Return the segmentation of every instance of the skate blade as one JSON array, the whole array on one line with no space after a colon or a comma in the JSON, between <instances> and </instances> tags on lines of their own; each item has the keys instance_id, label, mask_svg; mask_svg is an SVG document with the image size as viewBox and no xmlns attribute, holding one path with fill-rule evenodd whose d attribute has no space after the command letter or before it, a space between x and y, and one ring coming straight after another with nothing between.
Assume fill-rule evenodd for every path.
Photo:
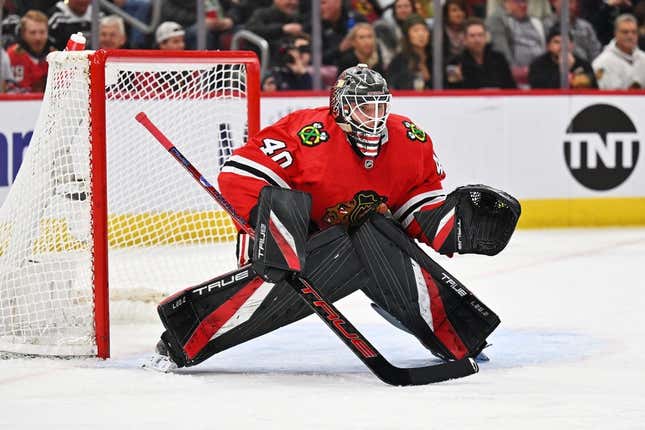
<instances>
[{"instance_id":1,"label":"skate blade","mask_svg":"<svg viewBox=\"0 0 645 430\"><path fill-rule=\"evenodd\" d=\"M167 356L158 354L154 354L146 358L139 361L139 366L144 369L149 370L157 371L158 372L167 373L177 369L177 365Z\"/></svg>"},{"instance_id":2,"label":"skate blade","mask_svg":"<svg viewBox=\"0 0 645 430\"><path fill-rule=\"evenodd\" d=\"M479 363L485 363L490 361L490 359L484 352L480 352L475 358L475 361Z\"/></svg>"}]
</instances>

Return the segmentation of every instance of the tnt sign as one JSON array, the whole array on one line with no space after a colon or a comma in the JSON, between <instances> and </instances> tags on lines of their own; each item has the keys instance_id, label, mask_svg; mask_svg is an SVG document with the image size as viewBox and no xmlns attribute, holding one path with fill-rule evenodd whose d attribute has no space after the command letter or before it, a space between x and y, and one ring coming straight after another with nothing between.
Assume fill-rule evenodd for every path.
<instances>
[{"instance_id":1,"label":"tnt sign","mask_svg":"<svg viewBox=\"0 0 645 430\"><path fill-rule=\"evenodd\" d=\"M632 173L638 160L639 152L639 139L637 131L631 119L622 111L616 107L605 104L597 104L585 108L576 115L568 126L564 144L564 154L567 167L576 180L585 187L595 190L604 191L612 189L622 184Z\"/></svg>"},{"instance_id":2,"label":"tnt sign","mask_svg":"<svg viewBox=\"0 0 645 430\"><path fill-rule=\"evenodd\" d=\"M22 163L24 151L29 145L33 132L31 131L24 133L18 132L14 132L9 135L0 132L0 187L9 186L15 178Z\"/></svg>"}]
</instances>

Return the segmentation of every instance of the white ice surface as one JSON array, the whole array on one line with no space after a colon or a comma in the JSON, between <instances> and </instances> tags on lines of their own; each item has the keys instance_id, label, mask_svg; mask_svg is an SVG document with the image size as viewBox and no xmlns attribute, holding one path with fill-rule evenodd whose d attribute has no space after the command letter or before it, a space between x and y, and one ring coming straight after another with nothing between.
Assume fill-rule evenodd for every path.
<instances>
[{"instance_id":1,"label":"white ice surface","mask_svg":"<svg viewBox=\"0 0 645 430\"><path fill-rule=\"evenodd\" d=\"M106 360L9 359L0 361L0 429L187 429L545 429L645 429L645 332L644 326L645 290L642 273L645 268L645 229L519 231L504 252L497 257L461 256L437 260L501 316L502 324L489 340L494 345L486 350L492 362L482 364L480 373L460 380L420 387L389 387L375 378L315 316L217 355L201 365L170 375L137 369L137 361L152 349L162 327L154 322L112 326L113 358ZM354 294L338 304L342 311L397 365L422 365L430 355L409 336L393 328L372 311L363 295Z\"/></svg>"}]
</instances>

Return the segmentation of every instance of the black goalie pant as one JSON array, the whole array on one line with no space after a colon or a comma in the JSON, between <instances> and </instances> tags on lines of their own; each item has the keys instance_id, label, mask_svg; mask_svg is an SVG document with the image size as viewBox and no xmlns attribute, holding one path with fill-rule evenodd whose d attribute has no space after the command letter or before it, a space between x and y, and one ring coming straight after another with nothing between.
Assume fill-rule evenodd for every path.
<instances>
[{"instance_id":1,"label":"black goalie pant","mask_svg":"<svg viewBox=\"0 0 645 430\"><path fill-rule=\"evenodd\" d=\"M383 310L403 325L436 355L448 359L461 358L475 355L485 346L487 337L499 323L499 319L458 281L425 254L396 224L380 215L375 215L349 236L341 226L327 229L312 236L307 243L307 257L303 276L307 279L332 302L336 301L360 289ZM249 318L211 339L186 365L195 365L216 353L289 324L311 314L310 308L286 283L274 285ZM174 320L185 327L197 324L193 316L181 317L177 315L163 321L167 329L173 331ZM178 302L176 296L160 304L160 308ZM178 338L188 335L184 327L183 332Z\"/></svg>"}]
</instances>

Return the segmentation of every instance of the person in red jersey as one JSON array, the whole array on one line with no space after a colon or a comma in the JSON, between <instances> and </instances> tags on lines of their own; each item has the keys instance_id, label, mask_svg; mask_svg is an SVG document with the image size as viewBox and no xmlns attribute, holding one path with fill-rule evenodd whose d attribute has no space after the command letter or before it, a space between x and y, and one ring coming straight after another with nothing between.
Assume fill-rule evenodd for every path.
<instances>
[{"instance_id":1,"label":"person in red jersey","mask_svg":"<svg viewBox=\"0 0 645 430\"><path fill-rule=\"evenodd\" d=\"M312 312L288 284L290 273L307 279L332 302L360 289L374 302L372 307L390 323L413 335L435 355L447 361L478 356L486 345L486 339L500 322L496 314L428 256L414 241L424 242L442 254L469 253L495 255L508 244L520 214L519 202L507 194L483 185L462 186L447 194L441 186L446 174L438 160L431 137L407 117L390 112L391 96L384 77L362 64L343 71L331 91L329 106L295 111L267 127L234 152L222 168L217 179L222 195L255 230L255 240L240 232L238 244L239 270L174 295L160 304L159 311L166 329L156 349L179 367L195 365L218 352L302 318Z\"/></svg>"},{"instance_id":2,"label":"person in red jersey","mask_svg":"<svg viewBox=\"0 0 645 430\"><path fill-rule=\"evenodd\" d=\"M244 147L235 152L223 168L219 177L219 183L222 193L245 218L250 219L252 208L256 205L260 190L267 185L300 190L312 194L311 220L320 229L339 223L351 226L360 223L366 213L366 198L370 203L370 208L382 210L387 207L393 216L412 237L422 240L438 251L448 254L456 252L454 240L448 240L454 232L454 212L449 212L440 229L430 234L423 230L413 215L419 211L429 211L444 205L446 196L441 183L445 173L434 150L432 139L410 119L404 116L390 113L390 95L383 76L365 66L349 69L353 73L364 74L371 83L366 85L373 101L360 103L364 96L355 94L347 75L341 76L332 92L330 106L295 111L263 130Z\"/></svg>"},{"instance_id":3,"label":"person in red jersey","mask_svg":"<svg viewBox=\"0 0 645 430\"><path fill-rule=\"evenodd\" d=\"M17 43L8 48L8 54L10 59L16 86L19 90L29 92L44 92L48 69L48 65L46 59L47 54L54 49L48 39L48 20L46 15L38 11L30 10L21 18L20 27L20 36Z\"/></svg>"},{"instance_id":4,"label":"person in red jersey","mask_svg":"<svg viewBox=\"0 0 645 430\"><path fill-rule=\"evenodd\" d=\"M355 108L354 116L367 125L350 132L353 119L340 123L336 121L340 111L339 100L332 100L332 111L327 107L300 110L292 113L264 130L243 148L235 152L223 168L219 178L220 189L242 216L248 218L262 188L268 184L285 188L297 189L313 194L311 219L320 229L339 223L350 225L359 223L364 210L363 205L351 202L369 191L373 206L384 204L391 210L395 218L416 237L421 233L412 216L415 209L436 207L444 202L445 196L441 183L445 175L436 157L431 138L406 117L388 113L390 94L382 94L375 105Z\"/></svg>"}]
</instances>

